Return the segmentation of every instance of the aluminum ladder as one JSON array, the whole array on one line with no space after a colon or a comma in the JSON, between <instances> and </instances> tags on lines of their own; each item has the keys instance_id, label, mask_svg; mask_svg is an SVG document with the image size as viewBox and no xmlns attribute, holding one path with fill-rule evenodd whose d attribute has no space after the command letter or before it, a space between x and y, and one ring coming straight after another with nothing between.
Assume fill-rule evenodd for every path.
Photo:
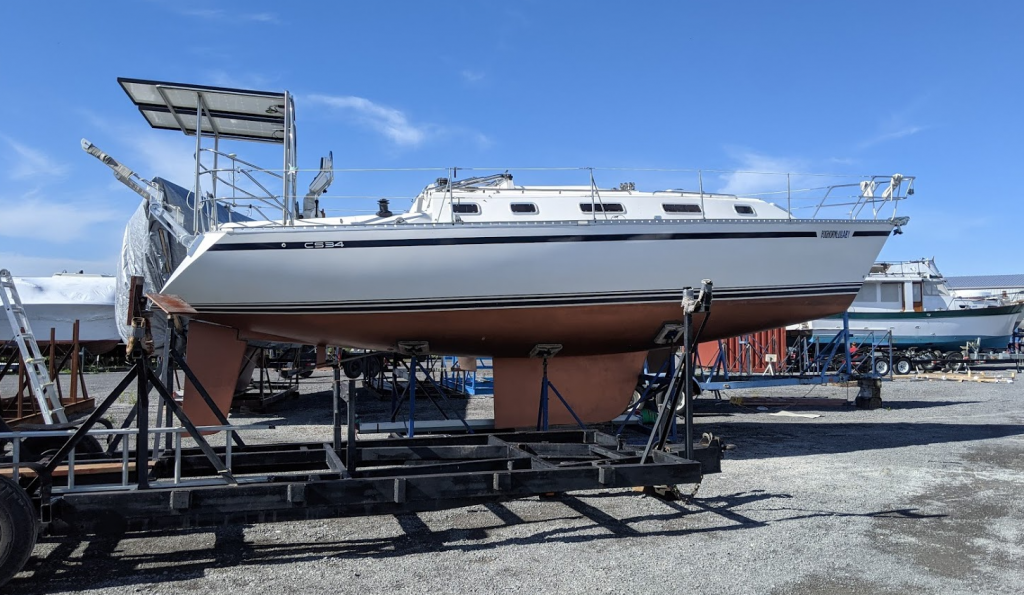
<instances>
[{"instance_id":1,"label":"aluminum ladder","mask_svg":"<svg viewBox=\"0 0 1024 595\"><path fill-rule=\"evenodd\" d=\"M32 331L24 308L9 270L3 268L0 272L0 295L23 361L32 392L39 406L41 414L47 424L64 423L68 421L54 383L50 378L45 359L42 354Z\"/></svg>"}]
</instances>

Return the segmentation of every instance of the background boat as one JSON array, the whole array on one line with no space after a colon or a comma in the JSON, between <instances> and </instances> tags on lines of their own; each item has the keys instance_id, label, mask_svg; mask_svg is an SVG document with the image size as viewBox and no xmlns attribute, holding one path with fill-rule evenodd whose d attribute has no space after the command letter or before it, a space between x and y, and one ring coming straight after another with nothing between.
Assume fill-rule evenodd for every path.
<instances>
[{"instance_id":1,"label":"background boat","mask_svg":"<svg viewBox=\"0 0 1024 595\"><path fill-rule=\"evenodd\" d=\"M922 259L917 261L876 263L849 310L849 328L854 340L867 335L891 330L893 347L928 349L946 352L959 351L969 342L978 342L980 350L1004 350L1010 342L1012 333L1024 308L1023 304L963 299L954 295L932 259ZM804 323L796 328L811 329L815 335L834 335L843 328L842 315L835 315Z\"/></svg>"}]
</instances>

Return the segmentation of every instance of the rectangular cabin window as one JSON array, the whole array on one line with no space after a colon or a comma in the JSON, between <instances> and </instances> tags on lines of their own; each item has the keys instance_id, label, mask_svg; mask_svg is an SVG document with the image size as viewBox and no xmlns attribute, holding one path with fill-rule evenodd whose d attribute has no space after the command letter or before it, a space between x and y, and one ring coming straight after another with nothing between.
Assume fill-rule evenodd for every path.
<instances>
[{"instance_id":1,"label":"rectangular cabin window","mask_svg":"<svg viewBox=\"0 0 1024 595\"><path fill-rule=\"evenodd\" d=\"M746 205L734 205L735 212L742 215L754 215L756 214L752 206Z\"/></svg>"},{"instance_id":2,"label":"rectangular cabin window","mask_svg":"<svg viewBox=\"0 0 1024 595\"><path fill-rule=\"evenodd\" d=\"M474 203L452 203L452 211L457 214L474 214L472 215L480 214L480 208L478 204Z\"/></svg>"},{"instance_id":3,"label":"rectangular cabin window","mask_svg":"<svg viewBox=\"0 0 1024 595\"><path fill-rule=\"evenodd\" d=\"M902 304L902 283L893 283L882 283L880 286L880 302Z\"/></svg>"},{"instance_id":4,"label":"rectangular cabin window","mask_svg":"<svg viewBox=\"0 0 1024 595\"><path fill-rule=\"evenodd\" d=\"M622 213L626 211L621 203L580 203L581 211L588 213L595 212L599 213L603 212L606 213Z\"/></svg>"},{"instance_id":5,"label":"rectangular cabin window","mask_svg":"<svg viewBox=\"0 0 1024 595\"><path fill-rule=\"evenodd\" d=\"M513 214L536 214L539 212L536 204L532 203L511 203L510 207Z\"/></svg>"},{"instance_id":6,"label":"rectangular cabin window","mask_svg":"<svg viewBox=\"0 0 1024 595\"><path fill-rule=\"evenodd\" d=\"M855 303L874 303L878 302L877 293L877 289L878 285L873 283L865 283L855 298Z\"/></svg>"},{"instance_id":7,"label":"rectangular cabin window","mask_svg":"<svg viewBox=\"0 0 1024 595\"><path fill-rule=\"evenodd\" d=\"M663 203L662 207L665 213L701 213L700 205L696 204L682 203Z\"/></svg>"}]
</instances>

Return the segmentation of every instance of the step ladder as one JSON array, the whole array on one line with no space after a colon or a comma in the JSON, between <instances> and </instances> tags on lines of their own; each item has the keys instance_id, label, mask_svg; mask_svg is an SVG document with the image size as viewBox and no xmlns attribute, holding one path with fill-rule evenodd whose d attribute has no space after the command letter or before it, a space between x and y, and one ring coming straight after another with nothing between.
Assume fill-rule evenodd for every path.
<instances>
[{"instance_id":1,"label":"step ladder","mask_svg":"<svg viewBox=\"0 0 1024 595\"><path fill-rule=\"evenodd\" d=\"M0 295L23 361L32 392L39 406L41 414L47 424L64 423L68 421L54 383L50 378L46 363L33 334L24 308L9 270L3 268L0 272Z\"/></svg>"}]
</instances>

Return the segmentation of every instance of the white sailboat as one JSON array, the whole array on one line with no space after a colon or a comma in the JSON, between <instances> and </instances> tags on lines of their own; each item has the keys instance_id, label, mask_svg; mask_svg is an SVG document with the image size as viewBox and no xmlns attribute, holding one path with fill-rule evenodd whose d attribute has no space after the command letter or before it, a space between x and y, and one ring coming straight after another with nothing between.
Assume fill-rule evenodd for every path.
<instances>
[{"instance_id":1,"label":"white sailboat","mask_svg":"<svg viewBox=\"0 0 1024 595\"><path fill-rule=\"evenodd\" d=\"M190 330L189 353L236 353L228 347L251 339L394 350L415 342L436 353L494 357L496 424L522 426L535 416L541 363L528 356L538 344L560 344L549 373L585 421L604 421L623 411L647 350L659 347L655 339L666 323L680 320L682 289L713 279L716 304L700 338L713 340L841 312L850 304L887 237L907 222L894 208L912 192L913 178L896 174L850 184L857 192L840 217L796 217L793 211L757 198L675 190L638 192L630 183L608 189L597 184L574 186L519 185L508 172L460 180L448 175L426 186L403 212L392 213L385 200L377 214L340 218L319 216L316 199L333 177L328 162L299 209L296 198L294 109L290 95L123 79L121 84L152 125L214 139L213 166L196 169L217 174L198 210L231 200L217 194L226 185L223 162L235 165L235 155L221 152L216 144L223 138L283 142L286 151L282 193L265 199L281 208L281 219L227 223L173 234L190 247L161 290L186 301L191 318L210 324L209 332ZM771 268L752 255L773 254ZM200 351L196 334L210 347Z\"/></svg>"}]
</instances>

